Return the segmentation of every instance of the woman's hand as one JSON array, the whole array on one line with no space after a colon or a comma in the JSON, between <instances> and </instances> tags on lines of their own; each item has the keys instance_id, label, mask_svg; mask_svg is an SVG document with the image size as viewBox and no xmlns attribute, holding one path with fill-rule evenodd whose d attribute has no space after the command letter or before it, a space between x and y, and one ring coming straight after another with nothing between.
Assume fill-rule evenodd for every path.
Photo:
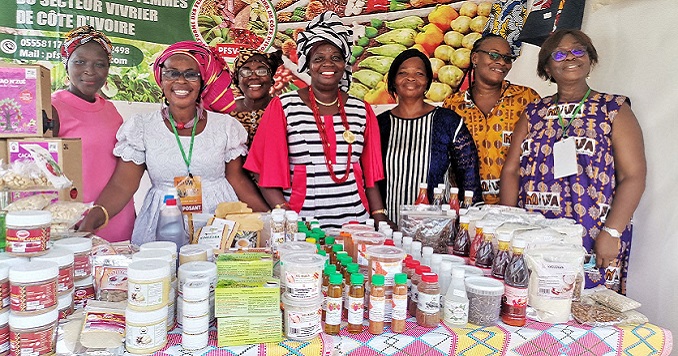
<instances>
[{"instance_id":1,"label":"woman's hand","mask_svg":"<svg viewBox=\"0 0 678 356\"><path fill-rule=\"evenodd\" d=\"M596 255L596 264L598 268L605 268L609 266L618 256L620 251L621 246L620 239L612 237L608 232L601 230L596 239L594 247L594 251Z\"/></svg>"},{"instance_id":2,"label":"woman's hand","mask_svg":"<svg viewBox=\"0 0 678 356\"><path fill-rule=\"evenodd\" d=\"M372 216L372 217L375 222L375 227L378 227L379 223L379 222L383 221L387 222L389 226L393 231L397 231L398 230L398 226L392 221L383 213L378 213L373 215Z\"/></svg>"}]
</instances>

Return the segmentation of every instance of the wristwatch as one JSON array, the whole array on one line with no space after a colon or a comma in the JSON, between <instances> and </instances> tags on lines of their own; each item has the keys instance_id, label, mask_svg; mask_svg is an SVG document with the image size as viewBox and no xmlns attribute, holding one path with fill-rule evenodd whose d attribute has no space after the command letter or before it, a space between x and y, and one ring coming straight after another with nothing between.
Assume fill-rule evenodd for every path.
<instances>
[{"instance_id":1,"label":"wristwatch","mask_svg":"<svg viewBox=\"0 0 678 356\"><path fill-rule=\"evenodd\" d=\"M620 238L622 235L622 233L615 229L605 226L603 226L602 230L608 233L611 237L616 238Z\"/></svg>"}]
</instances>

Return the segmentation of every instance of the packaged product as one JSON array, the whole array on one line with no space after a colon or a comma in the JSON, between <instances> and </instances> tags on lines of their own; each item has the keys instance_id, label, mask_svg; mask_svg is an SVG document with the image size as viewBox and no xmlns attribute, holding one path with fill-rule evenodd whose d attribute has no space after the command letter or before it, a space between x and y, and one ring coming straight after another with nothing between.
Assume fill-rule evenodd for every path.
<instances>
[{"instance_id":1,"label":"packaged product","mask_svg":"<svg viewBox=\"0 0 678 356\"><path fill-rule=\"evenodd\" d=\"M9 204L5 209L9 212L31 210L41 210L48 206L53 200L57 199L57 194L49 193L43 194L37 194L18 199Z\"/></svg>"},{"instance_id":2,"label":"packaged product","mask_svg":"<svg viewBox=\"0 0 678 356\"><path fill-rule=\"evenodd\" d=\"M447 253L450 236L455 232L455 219L443 213L440 207L436 207L428 205L404 205L400 207L400 230L405 237L412 237L414 241L420 241L423 247L432 247L435 253Z\"/></svg>"}]
</instances>

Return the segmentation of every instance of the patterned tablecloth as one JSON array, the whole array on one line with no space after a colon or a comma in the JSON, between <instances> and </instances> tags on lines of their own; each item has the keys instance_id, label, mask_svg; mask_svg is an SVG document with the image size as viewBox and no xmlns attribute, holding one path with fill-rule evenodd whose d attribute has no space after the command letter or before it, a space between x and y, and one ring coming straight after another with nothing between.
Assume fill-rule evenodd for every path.
<instances>
[{"instance_id":1,"label":"patterned tablecloth","mask_svg":"<svg viewBox=\"0 0 678 356\"><path fill-rule=\"evenodd\" d=\"M196 352L187 352L181 348L181 332L175 329L169 336L168 346L156 355L224 355L253 356L276 355L310 355L314 356L347 355L355 356L372 355L461 355L473 356L480 355L521 355L540 356L563 355L593 356L614 355L634 356L649 355L670 355L672 350L672 335L669 330L650 324L615 327L590 327L581 325L573 321L566 324L548 324L529 320L524 327L514 327L502 324L490 327L479 327L469 324L465 327L450 329L443 325L433 329L421 328L413 318L407 320L407 330L401 334L391 334L387 328L383 335L370 335L365 327L363 332L358 334L349 334L344 330L337 336L323 335L307 342L298 342L287 340L274 343L222 348L216 348L216 329L210 332L209 348Z\"/></svg>"}]
</instances>

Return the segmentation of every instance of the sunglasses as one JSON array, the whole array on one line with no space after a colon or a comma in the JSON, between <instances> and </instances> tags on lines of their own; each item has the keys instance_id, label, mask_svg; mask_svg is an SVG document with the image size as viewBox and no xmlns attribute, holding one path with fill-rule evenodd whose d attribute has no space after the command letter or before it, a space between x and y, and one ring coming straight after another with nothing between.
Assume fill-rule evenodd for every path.
<instances>
[{"instance_id":1,"label":"sunglasses","mask_svg":"<svg viewBox=\"0 0 678 356\"><path fill-rule=\"evenodd\" d=\"M201 77L200 72L189 70L183 72L175 70L166 70L162 72L162 77L167 80L172 80L170 81L178 80L182 75L186 81L192 82L199 81Z\"/></svg>"},{"instance_id":2,"label":"sunglasses","mask_svg":"<svg viewBox=\"0 0 678 356\"><path fill-rule=\"evenodd\" d=\"M492 61L496 61L500 59L501 58L507 64L512 64L516 59L516 57L514 56L501 54L497 52L491 51L477 50L477 52L481 52L487 54Z\"/></svg>"},{"instance_id":3,"label":"sunglasses","mask_svg":"<svg viewBox=\"0 0 678 356\"><path fill-rule=\"evenodd\" d=\"M247 78L255 74L260 77L269 76L270 72L268 68L258 68L253 70L245 68L243 68L239 70L239 75L244 78Z\"/></svg>"},{"instance_id":4,"label":"sunglasses","mask_svg":"<svg viewBox=\"0 0 678 356\"><path fill-rule=\"evenodd\" d=\"M567 57L569 52L570 53L575 57L578 58L582 57L587 54L587 52L586 48L581 47L577 47L569 50L561 50L555 51L551 53L551 56L554 61L559 62L564 61Z\"/></svg>"}]
</instances>

